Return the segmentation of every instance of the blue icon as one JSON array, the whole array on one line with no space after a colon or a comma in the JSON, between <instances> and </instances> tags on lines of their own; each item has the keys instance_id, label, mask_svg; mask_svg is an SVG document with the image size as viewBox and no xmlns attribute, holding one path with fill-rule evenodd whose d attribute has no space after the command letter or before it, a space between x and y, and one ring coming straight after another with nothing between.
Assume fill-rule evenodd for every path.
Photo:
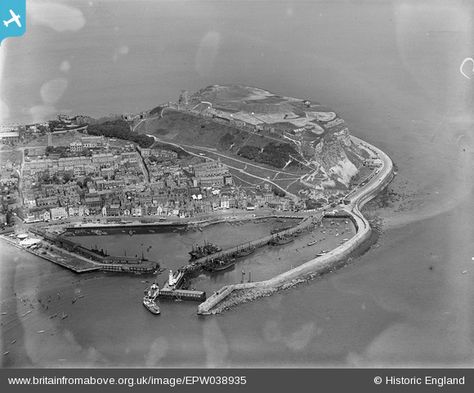
<instances>
[{"instance_id":1,"label":"blue icon","mask_svg":"<svg viewBox=\"0 0 474 393\"><path fill-rule=\"evenodd\" d=\"M24 34L26 29L26 0L0 0L0 18L1 22L0 29L0 43L4 38L11 37L20 36Z\"/></svg>"}]
</instances>

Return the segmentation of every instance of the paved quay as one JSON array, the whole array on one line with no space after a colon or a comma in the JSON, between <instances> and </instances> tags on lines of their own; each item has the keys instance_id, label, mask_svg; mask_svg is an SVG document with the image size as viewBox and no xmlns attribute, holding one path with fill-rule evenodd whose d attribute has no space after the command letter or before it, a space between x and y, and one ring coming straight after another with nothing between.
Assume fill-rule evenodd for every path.
<instances>
[{"instance_id":1,"label":"paved quay","mask_svg":"<svg viewBox=\"0 0 474 393\"><path fill-rule=\"evenodd\" d=\"M0 235L1 240L2 239L11 245L19 249L61 266L70 270L76 273L85 273L100 270L100 267L88 260L82 259L78 256L69 254L64 250L59 249L53 246L53 251L44 251L40 252L28 247L23 246L13 239L4 235Z\"/></svg>"}]
</instances>

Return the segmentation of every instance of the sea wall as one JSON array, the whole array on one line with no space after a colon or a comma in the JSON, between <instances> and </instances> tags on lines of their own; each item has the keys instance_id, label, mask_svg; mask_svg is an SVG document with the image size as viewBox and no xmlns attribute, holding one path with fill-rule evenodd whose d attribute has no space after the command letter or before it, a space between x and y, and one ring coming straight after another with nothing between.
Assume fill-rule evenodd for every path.
<instances>
[{"instance_id":1,"label":"sea wall","mask_svg":"<svg viewBox=\"0 0 474 393\"><path fill-rule=\"evenodd\" d=\"M318 274L330 269L338 262L349 257L354 251L370 238L371 234L371 229L369 223L364 219L362 215L359 216L348 211L348 215L351 219L358 230L354 237L348 241L324 255L313 259L299 266L278 275L267 280L248 283L233 284L224 287L198 306L198 314L203 315L212 314L213 309L231 295L234 291L245 290L258 290L253 292L253 298L259 297L259 290L262 297L266 294L283 288L293 281L307 278L312 275Z\"/></svg>"},{"instance_id":2,"label":"sea wall","mask_svg":"<svg viewBox=\"0 0 474 393\"><path fill-rule=\"evenodd\" d=\"M235 284L224 287L198 306L198 314L205 315L218 313L231 306L266 295L291 286L306 279L337 267L338 263L347 258L355 251L370 239L372 231L369 223L359 210L366 203L373 198L390 183L393 177L393 164L390 158L381 150L357 138L353 138L355 142L363 144L380 157L383 163L382 167L378 169L368 183L362 188L356 190L347 197L350 204L342 209L349 215L357 230L356 234L346 242L324 255L313 259L299 266L267 280L250 283ZM239 296L232 295L239 292Z\"/></svg>"},{"instance_id":3,"label":"sea wall","mask_svg":"<svg viewBox=\"0 0 474 393\"><path fill-rule=\"evenodd\" d=\"M253 247L258 248L268 244L277 237L288 237L306 229L315 223L320 221L323 215L319 214L318 215L306 217L294 227L280 231L272 235L267 235L261 238L235 246L225 250L200 258L180 268L179 269L188 273L193 273L201 271L204 265L205 265L210 261L232 255L244 248Z\"/></svg>"}]
</instances>

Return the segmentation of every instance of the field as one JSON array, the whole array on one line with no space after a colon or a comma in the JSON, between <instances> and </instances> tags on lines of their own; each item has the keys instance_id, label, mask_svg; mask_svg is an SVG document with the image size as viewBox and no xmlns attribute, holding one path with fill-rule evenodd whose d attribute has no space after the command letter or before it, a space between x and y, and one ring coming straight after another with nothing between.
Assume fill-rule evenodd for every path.
<instances>
[{"instance_id":1,"label":"field","mask_svg":"<svg viewBox=\"0 0 474 393\"><path fill-rule=\"evenodd\" d=\"M84 134L80 133L76 131L68 131L64 133L51 134L51 139L52 145L57 146L68 146L70 143L84 135ZM35 135L32 140L31 140L26 143L20 145L23 147L30 147L47 146L48 142L47 135Z\"/></svg>"},{"instance_id":2,"label":"field","mask_svg":"<svg viewBox=\"0 0 474 393\"><path fill-rule=\"evenodd\" d=\"M233 127L219 124L210 120L203 119L192 115L169 109L164 111L163 118L153 118L141 123L137 128L136 131L142 134L153 134L161 139L176 143L183 143L189 145L193 145L212 148L218 147L225 150L229 149L230 145L227 140L232 139L241 144L248 136L248 134Z\"/></svg>"},{"instance_id":3,"label":"field","mask_svg":"<svg viewBox=\"0 0 474 393\"><path fill-rule=\"evenodd\" d=\"M218 159L225 163L246 170L254 175L266 178L271 177L276 173L282 171L281 168L289 161L288 154L298 155L290 143L284 143L279 139L274 139L248 132L229 126L188 114L169 109L165 111L162 118L153 118L143 122L135 130L140 133L153 135L163 142L172 142L198 154L202 153L211 158ZM300 176L305 173L300 167L290 167L285 171ZM259 160L259 149L264 149L264 153ZM247 159L249 154L256 157L256 159ZM272 167L271 163L276 163Z\"/></svg>"}]
</instances>

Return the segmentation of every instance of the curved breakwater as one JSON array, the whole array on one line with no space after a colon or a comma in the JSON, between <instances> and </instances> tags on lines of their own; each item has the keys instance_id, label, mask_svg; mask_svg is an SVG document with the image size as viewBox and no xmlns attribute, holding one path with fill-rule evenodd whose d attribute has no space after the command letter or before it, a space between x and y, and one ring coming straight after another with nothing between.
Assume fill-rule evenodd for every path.
<instances>
[{"instance_id":1,"label":"curved breakwater","mask_svg":"<svg viewBox=\"0 0 474 393\"><path fill-rule=\"evenodd\" d=\"M288 288L316 275L335 268L341 260L348 258L351 254L369 240L372 230L368 221L359 210L366 203L376 196L379 192L389 184L393 177L393 164L389 156L379 149L353 136L355 142L363 145L373 151L382 160L382 167L377 170L369 181L364 186L353 191L347 197L349 204L342 209L352 221L356 228L356 233L353 237L343 244L324 255L315 258L301 265L267 280L254 282L228 285L223 287L198 306L198 314L203 315L215 314L223 311L228 307L264 296L267 296L279 290Z\"/></svg>"}]
</instances>

